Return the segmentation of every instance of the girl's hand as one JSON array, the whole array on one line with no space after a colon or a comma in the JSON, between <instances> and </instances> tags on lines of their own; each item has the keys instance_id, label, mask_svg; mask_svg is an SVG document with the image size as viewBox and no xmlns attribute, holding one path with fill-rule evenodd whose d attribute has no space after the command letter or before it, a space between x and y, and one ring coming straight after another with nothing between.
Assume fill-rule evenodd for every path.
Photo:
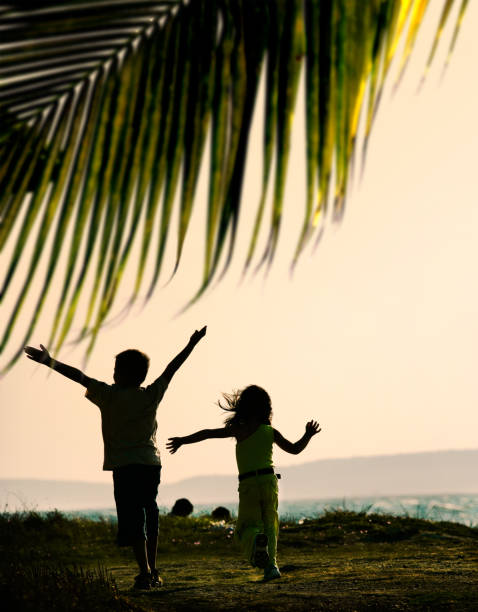
<instances>
[{"instance_id":1,"label":"girl's hand","mask_svg":"<svg viewBox=\"0 0 478 612\"><path fill-rule=\"evenodd\" d=\"M25 346L24 350L27 355L27 357L39 363L48 365L51 361L51 357L47 349L40 343L40 350L30 346Z\"/></svg>"},{"instance_id":2,"label":"girl's hand","mask_svg":"<svg viewBox=\"0 0 478 612\"><path fill-rule=\"evenodd\" d=\"M318 422L313 420L310 420L306 425L306 434L310 436L311 437L321 431L321 429Z\"/></svg>"},{"instance_id":3,"label":"girl's hand","mask_svg":"<svg viewBox=\"0 0 478 612\"><path fill-rule=\"evenodd\" d=\"M174 454L182 445L182 438L178 437L171 437L173 438L169 438L169 442L166 445L167 449L169 450L171 454Z\"/></svg>"}]
</instances>

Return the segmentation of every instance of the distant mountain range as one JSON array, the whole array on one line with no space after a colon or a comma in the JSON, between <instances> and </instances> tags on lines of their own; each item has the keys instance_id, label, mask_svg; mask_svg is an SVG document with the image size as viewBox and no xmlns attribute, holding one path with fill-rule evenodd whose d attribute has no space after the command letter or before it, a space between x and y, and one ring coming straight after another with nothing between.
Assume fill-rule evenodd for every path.
<instances>
[{"instance_id":1,"label":"distant mountain range","mask_svg":"<svg viewBox=\"0 0 478 612\"><path fill-rule=\"evenodd\" d=\"M281 499L289 500L406 495L416 495L458 493L478 493L478 450L459 450L321 460L278 469L282 476L280 483ZM0 479L0 510L57 508L61 510L113 508L114 504L112 484L86 482L22 479ZM158 503L169 507L177 498L186 497L194 504L212 504L230 502L237 499L237 476L218 476L211 475L190 478L173 483L160 484Z\"/></svg>"}]
</instances>

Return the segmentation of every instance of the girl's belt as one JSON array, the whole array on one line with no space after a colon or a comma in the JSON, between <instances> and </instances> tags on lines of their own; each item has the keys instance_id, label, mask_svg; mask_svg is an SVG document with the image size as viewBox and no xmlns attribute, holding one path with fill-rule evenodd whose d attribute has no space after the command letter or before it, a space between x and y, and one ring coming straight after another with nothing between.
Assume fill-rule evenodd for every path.
<instances>
[{"instance_id":1,"label":"girl's belt","mask_svg":"<svg viewBox=\"0 0 478 612\"><path fill-rule=\"evenodd\" d=\"M256 476L270 474L274 474L274 468L270 467L268 468L263 468L243 473L238 476L239 481L241 481L248 478ZM280 479L280 474L276 474L277 478Z\"/></svg>"}]
</instances>

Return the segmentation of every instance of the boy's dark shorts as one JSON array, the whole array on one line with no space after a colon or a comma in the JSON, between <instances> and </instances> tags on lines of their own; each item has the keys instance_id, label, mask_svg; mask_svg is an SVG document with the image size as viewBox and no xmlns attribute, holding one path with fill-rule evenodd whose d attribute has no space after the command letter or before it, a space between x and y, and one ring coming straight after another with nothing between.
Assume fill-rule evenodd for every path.
<instances>
[{"instance_id":1,"label":"boy's dark shorts","mask_svg":"<svg viewBox=\"0 0 478 612\"><path fill-rule=\"evenodd\" d=\"M132 464L113 469L114 496L116 504L118 523L118 545L123 546L129 546L141 540L145 540L158 535L158 509L156 500L161 470L161 465L148 465Z\"/></svg>"}]
</instances>

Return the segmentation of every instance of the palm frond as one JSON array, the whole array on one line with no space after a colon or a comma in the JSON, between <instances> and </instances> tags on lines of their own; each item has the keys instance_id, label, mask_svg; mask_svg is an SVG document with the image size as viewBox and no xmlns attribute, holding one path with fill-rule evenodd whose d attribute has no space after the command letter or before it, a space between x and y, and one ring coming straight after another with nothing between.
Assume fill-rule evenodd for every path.
<instances>
[{"instance_id":1,"label":"palm frond","mask_svg":"<svg viewBox=\"0 0 478 612\"><path fill-rule=\"evenodd\" d=\"M58 301L48 344L57 352L72 332L80 298L89 292L79 338L89 338L88 353L112 308L136 239L140 241L136 277L128 307L134 303L144 286L147 262L154 264L146 295L151 297L163 272L164 255L170 234L176 193L180 190L175 271L180 262L189 227L206 142L210 137L209 187L203 275L196 298L210 285L222 261L225 270L233 256L251 125L261 76L265 69L265 100L262 186L245 267L253 261L265 215L268 190L272 183L271 213L266 244L258 262L272 262L280 233L293 116L300 74L305 65L306 97L306 202L294 263L314 234L332 198L335 218L343 214L362 110L366 106L365 150L390 65L400 40L405 36L405 49L398 78L404 73L428 5L428 0L195 0L45 0L34 2L18 1L0 6L0 249L9 253L1 286L1 300L11 293L13 279L25 275L0 339L0 352L9 346L44 260L46 272L21 343L6 365L7 370L16 360L35 329L54 285ZM445 0L425 70L425 74L456 2ZM454 44L468 1L462 0L450 49ZM54 284L60 259L65 263L62 280ZM155 234L159 245L151 254Z\"/></svg>"}]
</instances>

